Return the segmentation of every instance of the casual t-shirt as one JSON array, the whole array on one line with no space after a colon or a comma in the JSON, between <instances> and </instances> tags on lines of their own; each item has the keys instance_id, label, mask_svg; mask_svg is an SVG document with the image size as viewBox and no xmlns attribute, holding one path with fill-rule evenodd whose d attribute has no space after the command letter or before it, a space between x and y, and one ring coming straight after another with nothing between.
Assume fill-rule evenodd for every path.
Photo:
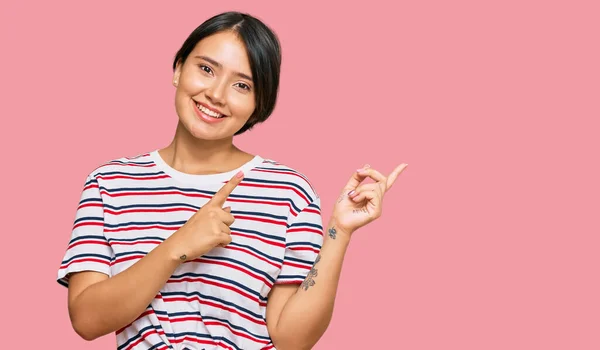
<instances>
[{"instance_id":1,"label":"casual t-shirt","mask_svg":"<svg viewBox=\"0 0 600 350\"><path fill-rule=\"evenodd\" d=\"M180 172L165 163L156 150L139 156L116 159L97 168L88 176L84 186L67 250L58 272L58 283L68 287L69 274L80 271L97 271L113 277L134 264L178 229L241 169L246 175L228 198L224 206L230 206L235 220L231 227L232 242L225 247L216 247L199 258L180 265L144 312L131 324L116 332L117 349L206 349L274 349L268 333L265 320L267 297L274 284L299 284L304 280L321 248L323 236L319 197L305 176L289 167L257 156L240 168L227 173L208 175L192 175Z\"/></svg>"}]
</instances>

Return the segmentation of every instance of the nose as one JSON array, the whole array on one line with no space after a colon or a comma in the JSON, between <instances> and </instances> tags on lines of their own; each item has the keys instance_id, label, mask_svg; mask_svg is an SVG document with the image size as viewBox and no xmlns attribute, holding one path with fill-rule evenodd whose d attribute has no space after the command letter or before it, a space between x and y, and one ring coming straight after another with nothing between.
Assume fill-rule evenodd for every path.
<instances>
[{"instance_id":1,"label":"nose","mask_svg":"<svg viewBox=\"0 0 600 350\"><path fill-rule=\"evenodd\" d=\"M226 94L225 90L226 82L222 79L215 79L211 85L207 88L205 94L208 100L212 103L216 105L223 105L225 100L225 94Z\"/></svg>"}]
</instances>

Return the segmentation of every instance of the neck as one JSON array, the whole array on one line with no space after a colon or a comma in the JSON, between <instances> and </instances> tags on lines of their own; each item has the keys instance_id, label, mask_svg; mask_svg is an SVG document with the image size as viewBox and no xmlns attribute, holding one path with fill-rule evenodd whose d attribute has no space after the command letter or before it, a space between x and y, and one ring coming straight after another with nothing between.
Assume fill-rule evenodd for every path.
<instances>
[{"instance_id":1,"label":"neck","mask_svg":"<svg viewBox=\"0 0 600 350\"><path fill-rule=\"evenodd\" d=\"M235 169L251 159L253 156L242 151L233 144L233 137L217 140L201 140L196 138L189 133L181 123L178 123L175 135L170 145L159 151L160 155L167 164L177 170L185 173L194 174L212 174L226 172Z\"/></svg>"}]
</instances>

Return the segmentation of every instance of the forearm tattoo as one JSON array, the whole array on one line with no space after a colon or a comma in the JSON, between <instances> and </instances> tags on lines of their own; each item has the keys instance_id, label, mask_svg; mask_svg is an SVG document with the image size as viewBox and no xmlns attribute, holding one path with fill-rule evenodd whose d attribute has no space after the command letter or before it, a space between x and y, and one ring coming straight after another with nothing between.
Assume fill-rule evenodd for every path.
<instances>
[{"instance_id":1,"label":"forearm tattoo","mask_svg":"<svg viewBox=\"0 0 600 350\"><path fill-rule=\"evenodd\" d=\"M337 231L336 231L335 227L331 227L328 231L329 235L330 238L335 239L336 239L336 235Z\"/></svg>"},{"instance_id":2,"label":"forearm tattoo","mask_svg":"<svg viewBox=\"0 0 600 350\"><path fill-rule=\"evenodd\" d=\"M307 276L303 282L302 281L300 289L308 290L308 288L316 284L314 278L318 276L318 271L316 267L316 265L320 260L321 257L319 253L317 256L312 268L310 270Z\"/></svg>"}]
</instances>

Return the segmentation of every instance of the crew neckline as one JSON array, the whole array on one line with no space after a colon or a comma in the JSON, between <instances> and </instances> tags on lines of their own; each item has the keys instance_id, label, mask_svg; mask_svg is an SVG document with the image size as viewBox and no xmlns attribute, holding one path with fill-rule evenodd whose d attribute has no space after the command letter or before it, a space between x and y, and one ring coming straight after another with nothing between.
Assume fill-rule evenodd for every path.
<instances>
[{"instance_id":1,"label":"crew neckline","mask_svg":"<svg viewBox=\"0 0 600 350\"><path fill-rule=\"evenodd\" d=\"M179 171L167 164L162 158L158 151L158 149L150 152L150 157L157 167L159 169L171 177L182 182L191 184L222 183L228 181L239 171L243 171L245 176L247 176L248 172L265 160L261 156L256 155L250 160L241 166L233 170L227 172L214 174L190 174Z\"/></svg>"}]
</instances>

